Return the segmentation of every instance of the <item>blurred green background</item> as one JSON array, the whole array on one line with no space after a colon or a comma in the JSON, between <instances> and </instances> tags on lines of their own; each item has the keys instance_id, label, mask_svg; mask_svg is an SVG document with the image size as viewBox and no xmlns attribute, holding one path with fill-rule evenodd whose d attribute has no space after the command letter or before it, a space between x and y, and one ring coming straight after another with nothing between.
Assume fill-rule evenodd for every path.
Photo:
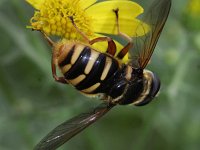
<instances>
[{"instance_id":1,"label":"blurred green background","mask_svg":"<svg viewBox=\"0 0 200 150\"><path fill-rule=\"evenodd\" d=\"M75 137L59 149L82 150L120 150L124 149L131 150L157 149L170 150L176 149L187 150L198 150L200 147L200 69L200 7L194 3L200 0L175 0L168 20L164 30L157 46L152 60L148 68L155 72L160 77L162 84L161 90L159 96L151 103L145 107L119 106L110 111L107 115ZM50 65L51 53L50 48L39 33L25 28L29 24L29 20L33 13L33 8L23 1L15 0L0 0L0 67L0 149L5 150L11 150L16 149L25 150L32 149L34 145L52 129L59 124L70 118L101 103L95 99L90 99L80 94L71 87L57 83L52 78Z\"/></svg>"}]
</instances>

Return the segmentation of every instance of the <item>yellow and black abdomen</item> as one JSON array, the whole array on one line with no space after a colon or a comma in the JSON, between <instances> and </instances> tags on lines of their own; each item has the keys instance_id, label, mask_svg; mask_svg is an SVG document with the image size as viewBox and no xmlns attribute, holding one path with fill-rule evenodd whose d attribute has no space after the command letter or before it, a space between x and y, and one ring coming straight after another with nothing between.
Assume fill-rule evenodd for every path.
<instances>
[{"instance_id":1,"label":"yellow and black abdomen","mask_svg":"<svg viewBox=\"0 0 200 150\"><path fill-rule=\"evenodd\" d=\"M64 53L58 57L58 65L60 68L65 78L69 84L71 84L77 89L82 92L86 94L95 94L102 93L106 92L106 90L103 86L107 81L119 68L119 64L117 60L108 55L104 53L101 53L91 48L91 47L76 43L70 46L68 45L64 45L60 51Z\"/></svg>"}]
</instances>

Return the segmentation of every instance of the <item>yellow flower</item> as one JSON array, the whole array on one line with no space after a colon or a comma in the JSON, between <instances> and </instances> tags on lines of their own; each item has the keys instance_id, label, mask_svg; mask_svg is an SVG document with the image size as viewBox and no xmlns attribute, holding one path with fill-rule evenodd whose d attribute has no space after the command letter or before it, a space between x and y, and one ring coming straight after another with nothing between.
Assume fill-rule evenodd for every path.
<instances>
[{"instance_id":1,"label":"yellow flower","mask_svg":"<svg viewBox=\"0 0 200 150\"><path fill-rule=\"evenodd\" d=\"M188 2L187 9L190 15L196 17L194 16L199 17L200 11L200 1L198 0L191 0Z\"/></svg>"},{"instance_id":2,"label":"yellow flower","mask_svg":"<svg viewBox=\"0 0 200 150\"><path fill-rule=\"evenodd\" d=\"M191 29L194 30L198 29L196 30L199 30L200 28L200 4L199 0L188 0L188 2L184 11L183 17L183 21L185 21L185 25Z\"/></svg>"},{"instance_id":3,"label":"yellow flower","mask_svg":"<svg viewBox=\"0 0 200 150\"><path fill-rule=\"evenodd\" d=\"M70 40L75 39L81 40L81 37L73 26L68 16L72 16L77 27L89 37L92 38L99 36L98 34L112 34L117 35L116 21L116 17L113 9L119 8L119 21L120 31L132 37L135 36L142 36L148 31L148 27L145 23L143 27L139 28L138 29L138 25L142 22L136 18L139 14L143 13L143 8L138 4L134 2L127 0L109 0L101 2L97 2L97 0L25 0L30 4L36 9L34 15L31 19L29 28L35 29L36 30L40 30L44 32L48 35L59 36L57 37L65 38ZM118 49L122 47L120 44L117 44ZM125 59L127 61L128 57L127 55Z\"/></svg>"}]
</instances>

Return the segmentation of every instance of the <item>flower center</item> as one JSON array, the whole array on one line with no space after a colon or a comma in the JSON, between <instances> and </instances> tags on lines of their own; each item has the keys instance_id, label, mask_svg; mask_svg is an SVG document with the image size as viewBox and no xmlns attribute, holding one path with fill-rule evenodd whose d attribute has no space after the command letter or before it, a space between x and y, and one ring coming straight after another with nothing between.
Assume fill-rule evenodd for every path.
<instances>
[{"instance_id":1,"label":"flower center","mask_svg":"<svg viewBox=\"0 0 200 150\"><path fill-rule=\"evenodd\" d=\"M92 36L91 23L91 18L86 15L85 11L81 8L79 4L79 0L50 0L44 0L43 4L41 6L40 10L36 11L34 15L31 20L31 28L35 29L36 30L40 30L44 32L49 35L54 35L62 37L69 39L80 39L81 37L77 32L73 25L72 24L70 19L68 18L72 16L77 27L82 31L88 36Z\"/></svg>"}]
</instances>

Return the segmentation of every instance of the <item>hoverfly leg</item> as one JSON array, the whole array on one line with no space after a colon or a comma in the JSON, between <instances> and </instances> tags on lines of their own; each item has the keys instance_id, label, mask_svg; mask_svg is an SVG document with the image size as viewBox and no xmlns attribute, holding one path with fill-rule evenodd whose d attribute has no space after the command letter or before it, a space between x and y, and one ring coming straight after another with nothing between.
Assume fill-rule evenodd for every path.
<instances>
[{"instance_id":1,"label":"hoverfly leg","mask_svg":"<svg viewBox=\"0 0 200 150\"><path fill-rule=\"evenodd\" d=\"M56 51L53 50L52 60L51 65L52 69L52 73L53 77L55 80L56 81L61 83L68 84L64 77L58 77L56 74L56 66L55 59L56 57L54 53ZM40 30L39 30L42 34L44 37L48 42L50 46L54 47L54 42L49 38L51 37L47 36L47 34Z\"/></svg>"},{"instance_id":2,"label":"hoverfly leg","mask_svg":"<svg viewBox=\"0 0 200 150\"><path fill-rule=\"evenodd\" d=\"M53 51L51 65L53 78L54 78L56 82L63 83L64 84L68 84L64 77L58 77L56 71L56 60L55 62L56 58L55 60L56 56L54 49Z\"/></svg>"},{"instance_id":3,"label":"hoverfly leg","mask_svg":"<svg viewBox=\"0 0 200 150\"><path fill-rule=\"evenodd\" d=\"M86 35L86 34L81 31L77 26L74 21L73 16L69 16L70 21L71 19L72 24L79 34L89 43L90 40L89 39Z\"/></svg>"},{"instance_id":4,"label":"hoverfly leg","mask_svg":"<svg viewBox=\"0 0 200 150\"><path fill-rule=\"evenodd\" d=\"M49 45L53 47L54 46L54 42L51 40L49 36L47 36L47 34L40 30L39 30L42 34L49 44Z\"/></svg>"},{"instance_id":5,"label":"hoverfly leg","mask_svg":"<svg viewBox=\"0 0 200 150\"><path fill-rule=\"evenodd\" d=\"M114 41L109 37L98 37L88 42L92 45L97 42L107 41L108 43L108 47L106 53L110 54L110 55L114 56L116 52L116 45Z\"/></svg>"},{"instance_id":6,"label":"hoverfly leg","mask_svg":"<svg viewBox=\"0 0 200 150\"><path fill-rule=\"evenodd\" d=\"M55 80L57 82L65 84L68 84L64 77L58 77L56 74L56 68L55 64L52 63L52 73L53 77Z\"/></svg>"},{"instance_id":7,"label":"hoverfly leg","mask_svg":"<svg viewBox=\"0 0 200 150\"><path fill-rule=\"evenodd\" d=\"M120 32L119 21L119 9L117 8L118 9L113 9L114 14L115 12L116 18L116 24L118 35L122 37L124 39L128 41L128 44L124 46L124 48L120 50L120 51L117 55L118 58L121 59L127 54L130 48L132 48L133 45L132 38L131 38L127 35L124 33Z\"/></svg>"},{"instance_id":8,"label":"hoverfly leg","mask_svg":"<svg viewBox=\"0 0 200 150\"><path fill-rule=\"evenodd\" d=\"M106 52L111 55L114 56L116 52L116 45L114 41L109 37L98 37L94 39L90 40L85 33L82 32L76 25L74 21L72 16L69 17L69 18L71 21L73 25L79 34L91 45L95 44L94 43L106 41L108 42L108 47Z\"/></svg>"}]
</instances>

